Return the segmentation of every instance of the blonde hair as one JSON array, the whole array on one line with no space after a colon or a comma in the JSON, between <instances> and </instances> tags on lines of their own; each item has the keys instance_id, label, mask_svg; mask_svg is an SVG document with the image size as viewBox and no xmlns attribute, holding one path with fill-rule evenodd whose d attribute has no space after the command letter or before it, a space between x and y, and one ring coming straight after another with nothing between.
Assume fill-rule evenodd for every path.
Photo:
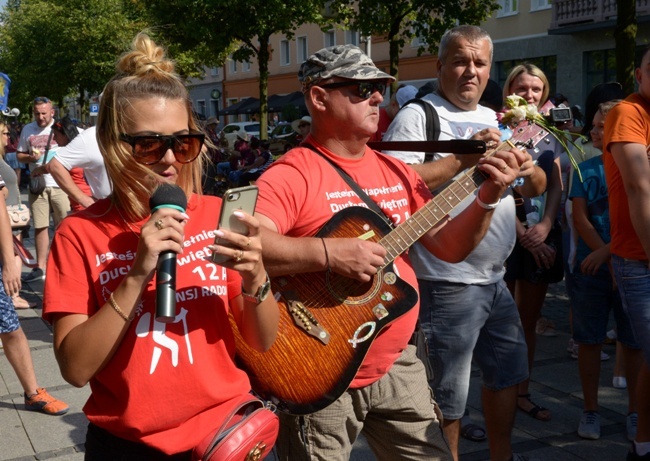
<instances>
[{"instance_id":1,"label":"blonde hair","mask_svg":"<svg viewBox=\"0 0 650 461\"><path fill-rule=\"evenodd\" d=\"M522 74L526 73L540 79L544 86L541 98L539 104L540 108L547 101L550 91L548 80L543 71L533 64L529 63L525 63L516 66L511 70L505 82L503 93L504 100L512 94L510 88L514 80Z\"/></svg>"},{"instance_id":2,"label":"blonde hair","mask_svg":"<svg viewBox=\"0 0 650 461\"><path fill-rule=\"evenodd\" d=\"M613 100L607 101L598 105L598 112L600 112L604 119L605 118L606 118L608 112L615 106L620 102L623 101L620 99L617 99Z\"/></svg>"},{"instance_id":3,"label":"blonde hair","mask_svg":"<svg viewBox=\"0 0 650 461\"><path fill-rule=\"evenodd\" d=\"M180 100L186 105L190 131L200 131L192 112L190 99L184 84L174 70L174 63L165 57L165 50L144 33L140 33L135 37L130 51L121 56L116 65L117 74L107 83L101 97L97 128L98 143L113 187L111 198L113 203L123 209L128 219L137 221L150 213L148 204L155 182L151 180L155 175L149 168L136 162L133 157L130 148L120 141L119 136L124 133L128 122L128 109L136 99L162 98L172 100ZM201 175L204 159L203 152L194 162L184 165L178 177L177 183L187 195L201 192Z\"/></svg>"}]
</instances>

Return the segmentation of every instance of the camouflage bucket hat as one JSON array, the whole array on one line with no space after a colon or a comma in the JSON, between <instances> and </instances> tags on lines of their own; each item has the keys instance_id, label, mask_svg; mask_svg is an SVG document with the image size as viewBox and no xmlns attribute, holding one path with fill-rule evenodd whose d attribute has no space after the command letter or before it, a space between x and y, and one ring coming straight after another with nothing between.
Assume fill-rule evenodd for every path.
<instances>
[{"instance_id":1,"label":"camouflage bucket hat","mask_svg":"<svg viewBox=\"0 0 650 461\"><path fill-rule=\"evenodd\" d=\"M301 66L298 74L298 78L301 83L303 91L320 81L326 79L333 77L338 77L355 80L364 80L383 79L394 81L395 79L388 74L379 70L374 64L372 60L357 47L352 45L338 45L331 47L322 49L309 57Z\"/></svg>"}]
</instances>

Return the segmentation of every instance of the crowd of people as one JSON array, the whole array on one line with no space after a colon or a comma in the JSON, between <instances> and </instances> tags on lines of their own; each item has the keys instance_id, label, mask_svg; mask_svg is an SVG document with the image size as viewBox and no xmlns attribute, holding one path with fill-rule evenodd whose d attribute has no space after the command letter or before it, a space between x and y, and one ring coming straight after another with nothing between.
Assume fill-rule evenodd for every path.
<instances>
[{"instance_id":1,"label":"crowd of people","mask_svg":"<svg viewBox=\"0 0 650 461\"><path fill-rule=\"evenodd\" d=\"M386 88L395 81L354 45L338 45L315 52L301 65L298 77L309 114L293 122L301 144L274 160L267 142L241 132L228 153L214 117L202 127L195 121L186 89L163 48L141 33L117 63L115 75L102 92L97 126L80 131L67 119L55 120L52 103L46 96L33 99L33 121L17 133L1 123L0 197L8 204L18 204L21 164L28 165L31 178L43 177L43 189L29 189L37 266L22 278L8 216L0 216L0 339L24 389L26 409L61 415L70 408L38 386L29 350L15 310L32 306L20 296L21 282L45 281L43 317L53 325L55 355L64 379L75 386L90 384L91 394L84 408L88 421L85 460L191 460L193 449L251 394L255 381L235 360L238 336L255 351L268 351L286 331L279 303L291 298L279 283L270 294L270 280L296 274L324 273L327 280L350 279L360 287L377 280L381 294L367 337L360 326L350 343L372 340L345 389L324 407L298 416L282 411L275 455L279 460L348 460L355 440L363 433L377 459L459 460L459 437L482 439L463 428L472 363L480 369L482 407L491 461L528 460L512 450L511 437L517 410L541 421L551 421L551 411L536 403L528 387L548 285L565 279L571 307L572 343L584 396L584 411L576 426L580 438L599 439L598 388L602 348L613 311L621 377L625 378L628 394L627 435L632 444L627 460L650 460L650 316L648 276L650 269L650 47L645 50L635 73L639 91L627 97L616 83L600 84L589 93L581 125L556 124L535 148L514 136L500 108L513 96L541 111L564 98L552 93L545 72L529 62L511 68L502 90L490 78L494 44L480 27L460 25L447 31L440 40L435 87L427 93L403 84L380 109ZM390 229L417 224L413 245L398 248L370 236L367 228L334 238L322 231L339 224L335 219L361 220L354 210L368 208ZM466 139L484 141L488 154L429 153L407 150L379 152L367 146L368 141L429 141L433 124L439 141ZM247 228L245 235L215 227L222 200L214 191L252 184L260 189L254 216L237 210L232 216ZM169 323L156 316L157 263L170 252L179 258L175 275L178 309ZM375 333L375 325L388 315L395 280L403 285L410 306ZM187 205L150 205L150 200L163 183L176 185ZM443 214L430 205L453 189L458 203L447 203ZM226 262L215 264L209 256L219 253ZM51 215L56 233L50 237Z\"/></svg>"}]
</instances>

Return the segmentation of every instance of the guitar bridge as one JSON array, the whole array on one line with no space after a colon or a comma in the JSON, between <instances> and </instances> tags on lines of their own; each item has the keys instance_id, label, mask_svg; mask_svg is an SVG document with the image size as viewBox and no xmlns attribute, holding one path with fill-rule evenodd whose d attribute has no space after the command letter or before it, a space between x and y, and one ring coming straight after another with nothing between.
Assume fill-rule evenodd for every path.
<instances>
[{"instance_id":1,"label":"guitar bridge","mask_svg":"<svg viewBox=\"0 0 650 461\"><path fill-rule=\"evenodd\" d=\"M289 300L287 304L287 308L296 326L302 329L306 333L322 342L326 346L329 342L330 338L330 334L320 325L318 321L304 305L304 304L296 300Z\"/></svg>"}]
</instances>

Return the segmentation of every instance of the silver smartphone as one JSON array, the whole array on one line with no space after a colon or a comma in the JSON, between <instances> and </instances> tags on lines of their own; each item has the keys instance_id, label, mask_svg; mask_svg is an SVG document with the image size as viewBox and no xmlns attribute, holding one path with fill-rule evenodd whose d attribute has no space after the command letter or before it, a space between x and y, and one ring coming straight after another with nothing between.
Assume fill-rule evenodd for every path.
<instances>
[{"instance_id":1,"label":"silver smartphone","mask_svg":"<svg viewBox=\"0 0 650 461\"><path fill-rule=\"evenodd\" d=\"M218 228L227 230L244 235L248 235L248 227L232 214L234 211L241 210L253 216L258 195L258 190L257 186L251 185L242 187L230 189L225 192L223 196ZM213 253L212 257L212 261L216 263L222 263L231 257L220 253ZM230 246L230 244L217 237L215 240L215 244L226 246Z\"/></svg>"}]
</instances>

